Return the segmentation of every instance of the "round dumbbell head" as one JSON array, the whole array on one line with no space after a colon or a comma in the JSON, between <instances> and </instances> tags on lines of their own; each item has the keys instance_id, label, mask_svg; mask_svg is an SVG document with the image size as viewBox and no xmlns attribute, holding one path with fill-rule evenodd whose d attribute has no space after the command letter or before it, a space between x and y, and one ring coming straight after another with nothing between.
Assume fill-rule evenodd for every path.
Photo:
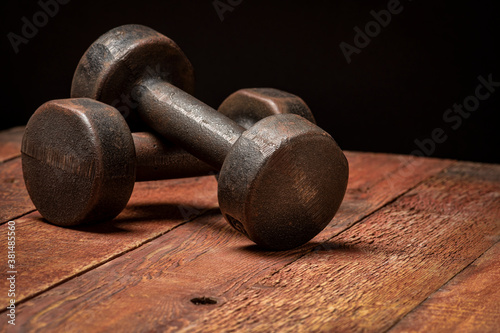
<instances>
[{"instance_id":1,"label":"round dumbbell head","mask_svg":"<svg viewBox=\"0 0 500 333\"><path fill-rule=\"evenodd\" d=\"M194 88L194 75L192 65L184 54L174 41L150 28L140 25L124 25L111 30L100 37L90 46L81 59L74 74L71 91L71 97L85 97L95 99L116 107L131 124L138 119L135 113L137 106L135 99L139 93L135 85L140 81L152 78L157 78L167 81L192 95Z\"/></svg>"},{"instance_id":2,"label":"round dumbbell head","mask_svg":"<svg viewBox=\"0 0 500 333\"><path fill-rule=\"evenodd\" d=\"M68 99L51 101L42 105L33 115L28 122L22 142L22 168L27 189L35 206L46 220L54 224L67 226L113 219L124 208L130 197L134 186L136 163L134 145L131 133L124 119L116 109L105 104L89 99Z\"/></svg>"},{"instance_id":3,"label":"round dumbbell head","mask_svg":"<svg viewBox=\"0 0 500 333\"><path fill-rule=\"evenodd\" d=\"M268 116L279 114L293 113L299 115L308 120L315 123L314 117L311 111L305 102L298 96L273 88L249 88L239 90L232 94L223 101L217 110L232 119L245 128L248 129L260 120Z\"/></svg>"},{"instance_id":4,"label":"round dumbbell head","mask_svg":"<svg viewBox=\"0 0 500 333\"><path fill-rule=\"evenodd\" d=\"M346 190L348 178L348 163L343 153L329 134L310 122L295 114L282 114L268 117L258 122L239 138L226 158L219 176L218 194L220 209L229 223L256 243L267 248L280 250L294 248L307 242L327 226L340 206Z\"/></svg>"}]
</instances>

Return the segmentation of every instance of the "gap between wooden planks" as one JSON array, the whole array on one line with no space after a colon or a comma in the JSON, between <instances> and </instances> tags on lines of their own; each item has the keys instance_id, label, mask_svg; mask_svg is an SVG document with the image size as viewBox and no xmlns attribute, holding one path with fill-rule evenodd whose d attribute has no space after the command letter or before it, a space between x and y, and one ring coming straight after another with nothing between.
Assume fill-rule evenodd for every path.
<instances>
[{"instance_id":1,"label":"gap between wooden planks","mask_svg":"<svg viewBox=\"0 0 500 333\"><path fill-rule=\"evenodd\" d=\"M403 332L449 332L453 331L476 332L498 332L500 325L500 290L498 286L500 279L500 242L498 242L468 267L412 311L391 329L390 333Z\"/></svg>"},{"instance_id":2,"label":"gap between wooden planks","mask_svg":"<svg viewBox=\"0 0 500 333\"><path fill-rule=\"evenodd\" d=\"M418 183L448 166L452 162L429 159L418 160L420 169L412 174L412 164L415 160L405 157L381 154L364 154L348 153L351 169L350 187L345 201L333 224L313 242L302 248L294 251L276 253L262 252L250 247L251 243L229 228L218 213L199 218L174 230L143 246L82 275L76 275L89 269L86 265L88 261L105 262L117 256L128 244L108 240L120 233L112 229L118 227L134 235L134 224L120 223L120 217L110 225L111 231L103 237L90 233L96 240L91 237L84 238L82 243L75 241L84 234L79 229L64 233L52 243L60 245L59 240L66 239L65 246L48 246L39 256L30 254L25 268L29 270L19 282L25 281L25 300L41 293L38 297L29 300L19 308L20 319L27 328L51 327L61 329L67 324L76 325L76 318L68 319L75 314L83 325L88 315L93 316L89 307L95 301L103 304L99 294L115 304L114 294L120 298L124 295L116 292L114 282L118 283L122 291L139 286L139 293L126 294L125 298L135 298L142 309L144 301L168 293L168 289L172 288L177 301L167 300L159 297L160 309L169 309L159 317L169 323L177 317L192 312L194 305L189 302L189 297L212 291L223 299L229 298L245 289L248 285L276 271L307 253L320 242L333 236L397 197ZM24 233L40 235L47 224L34 220L36 216L29 216L18 223L26 227ZM159 220L154 226L149 220L154 216L145 216L140 224L144 229L137 237L136 244L152 238L149 229L163 229ZM117 315L116 320L107 318L108 325L124 323L121 317ZM135 213L139 218L144 211L135 211L132 202L127 214ZM55 252L52 261L44 263L44 254ZM56 315L60 319L44 321L61 310L67 315ZM121 313L120 306L124 306L124 314L131 305L126 302L113 310ZM41 241L34 236L32 248L39 248ZM134 194L147 201L147 195L139 191ZM171 229L172 225L163 219L167 226L163 233ZM58 266L47 272L53 262L59 262ZM82 283L82 279L94 279L90 284ZM50 239L55 230L44 234ZM54 288L57 284L78 276ZM91 300L90 294L97 296L96 300ZM68 304L72 309L68 312L65 308ZM149 185L156 189L157 182ZM102 256L95 255L104 249ZM109 258L109 253L116 254ZM70 265L69 271L64 269ZM162 325L154 321L154 325Z\"/></svg>"},{"instance_id":3,"label":"gap between wooden planks","mask_svg":"<svg viewBox=\"0 0 500 333\"><path fill-rule=\"evenodd\" d=\"M173 180L161 182L138 183L127 209L116 219L107 224L74 229L62 228L42 222L37 211L18 221L17 232L24 235L19 244L28 254L26 260L22 259L23 253L18 254L22 265L27 266L20 274L19 283L27 285L19 289L18 302L37 294L72 277L95 267L121 254L131 250L167 232L188 220L179 207L184 208L185 212L197 214L216 207L216 184L212 177L194 181L189 179ZM370 172L352 172L350 185L354 186L353 191L349 190L335 225L330 226L330 232L339 232L406 190L408 186L443 168L448 162L429 160L423 164L430 169L416 177L406 178L407 183L394 179L395 170L405 170L409 159L392 156L369 154L349 154L353 170L361 170L362 165L370 165ZM53 274L41 273L46 271L46 267L52 267ZM229 233L238 235L230 229Z\"/></svg>"},{"instance_id":4,"label":"gap between wooden planks","mask_svg":"<svg viewBox=\"0 0 500 333\"><path fill-rule=\"evenodd\" d=\"M311 331L360 331L377 332L386 330L473 261L500 238L500 167L467 163L460 163L422 184L389 205L324 244L315 252L303 257L277 272L262 279L246 290L202 317L193 316L193 321L184 325L181 331L198 332L216 332L237 330L254 331L306 332ZM443 311L433 319L444 327L472 328L479 327L486 331L496 331L499 325L498 293L484 293L474 304L497 304L496 308L482 312L480 317L468 316L469 321L462 326L455 322L459 317ZM424 313L417 311L414 316L409 315L400 330L426 331L424 321L428 320L424 307ZM495 273L486 274L488 279L498 277L498 267ZM445 306L436 295L435 307ZM496 289L497 279L488 286ZM469 297L466 292L459 300Z\"/></svg>"},{"instance_id":5,"label":"gap between wooden planks","mask_svg":"<svg viewBox=\"0 0 500 333\"><path fill-rule=\"evenodd\" d=\"M30 287L22 289L17 296L18 302L42 292L77 275L92 269L165 233L204 211L216 207L215 184L213 180L174 180L157 183L144 183L136 185L136 191L128 207L133 207L132 211L126 210L119 219L104 227L100 226L83 227L77 231L39 223L40 217L37 213L31 214L26 223L21 223L21 228L29 228L28 233L21 230L30 241L25 248L37 251L35 256L29 255L34 263L24 263L27 268L21 275L21 282L26 282ZM0 206L3 216L1 222L23 215L34 209L22 181L21 164L18 151L22 135L22 130L15 130L0 133L0 141L13 149L2 149L0 159L11 159L0 167L0 178L5 185L0 192ZM362 162L371 165L372 181L368 182L356 172L351 173L350 182L353 192L351 197L361 199L368 194L373 194L368 187L382 184L381 193L384 188L400 181L391 174L397 169L400 177L412 171L412 160L406 157L363 154ZM370 200L363 203L369 211L371 203L376 208L392 197L370 196ZM351 215L343 221L344 225L339 223L336 228L340 230L360 219L362 215ZM168 220L162 220L161 225L157 227L145 223L150 217L169 216ZM41 277L39 271L45 271L44 267L50 266L53 261L57 261L53 269L59 267L56 274L45 274ZM355 154L349 154L352 166L357 170L360 157ZM120 228L124 221L130 221L136 214L139 221L138 225L128 223L126 228ZM107 233L127 228L129 232L109 237ZM72 259L74 263L66 264L62 260L65 256ZM88 253L88 244L95 252ZM385 173L390 174L392 178L386 178ZM17 150L17 158L12 157ZM400 190L406 188L398 184ZM346 200L344 207L349 206ZM144 215L144 211L148 211L148 215ZM46 244L46 240L50 240L50 244ZM62 261L64 265L56 265ZM169 189L165 194L164 188ZM33 278L24 278L24 275ZM118 221L120 225L114 225ZM66 244L66 246L54 247Z\"/></svg>"}]
</instances>

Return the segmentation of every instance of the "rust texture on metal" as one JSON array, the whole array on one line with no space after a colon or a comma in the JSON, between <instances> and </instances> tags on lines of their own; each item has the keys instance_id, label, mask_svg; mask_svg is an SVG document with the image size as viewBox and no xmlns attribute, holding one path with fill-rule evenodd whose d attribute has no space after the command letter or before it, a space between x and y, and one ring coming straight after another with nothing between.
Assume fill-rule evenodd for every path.
<instances>
[{"instance_id":1,"label":"rust texture on metal","mask_svg":"<svg viewBox=\"0 0 500 333\"><path fill-rule=\"evenodd\" d=\"M296 247L310 240L330 222L340 205L346 190L348 175L348 163L343 153L329 134L300 116L279 114L268 117L258 122L248 130L192 96L192 66L187 58L172 40L147 27L136 25L125 25L112 30L102 36L86 51L77 68L72 85L72 97L88 97L109 103L123 94L133 97L136 104L136 113L144 122L158 133L220 171L218 193L221 210L226 219L238 230L260 245L274 249L284 249Z\"/></svg>"},{"instance_id":2,"label":"rust texture on metal","mask_svg":"<svg viewBox=\"0 0 500 333\"><path fill-rule=\"evenodd\" d=\"M215 173L215 169L182 149L170 143L160 139L157 135L149 132L142 132L138 133L132 133L136 152L137 166L136 181L144 181L179 178L210 175Z\"/></svg>"},{"instance_id":3,"label":"rust texture on metal","mask_svg":"<svg viewBox=\"0 0 500 333\"><path fill-rule=\"evenodd\" d=\"M141 181L209 175L215 173L215 169L187 152L183 149L149 132L132 133L133 136L137 160L137 168L136 181ZM238 90L225 99L218 108L219 112L235 121L241 126L248 129L261 119L276 114L285 114L290 113L297 114L314 123L315 119L307 104L298 96L273 88L248 88Z\"/></svg>"},{"instance_id":4,"label":"rust texture on metal","mask_svg":"<svg viewBox=\"0 0 500 333\"><path fill-rule=\"evenodd\" d=\"M46 219L55 224L66 226L112 219L124 208L129 199L133 189L136 165L133 138L124 119L116 109L105 104L89 99L67 99L47 102L39 108L30 119L26 127L21 149L23 174L27 190L35 206Z\"/></svg>"},{"instance_id":5,"label":"rust texture on metal","mask_svg":"<svg viewBox=\"0 0 500 333\"><path fill-rule=\"evenodd\" d=\"M97 126L93 123L100 119L107 120L121 117L115 109L100 102L88 99L69 99L47 102L31 118L24 138L23 151L24 175L30 195L42 214L52 223L67 226L99 221L111 218L120 212L128 200L127 194L132 186L133 179L115 183L111 191L122 195L104 198L100 192L91 193L87 191L111 186L105 177L115 177L116 171L110 168L106 174L100 174L93 171L81 172L91 166L101 165L101 154L108 158L109 140L110 136L119 131L128 131L122 121L115 123L110 120L113 127ZM213 168L185 151L151 133L131 133L136 156L135 160L118 160L115 165L133 164L131 168L136 170L135 181L144 181L209 175L216 173ZM232 94L221 104L220 112L236 118L241 122L254 122L259 119L276 113L276 105L280 105L278 113L294 113L298 110L308 118L313 119L312 113L307 106L299 97L273 89L242 89ZM92 148L96 154L89 155L75 154L76 148L72 145L78 145L87 137L91 137ZM85 177L91 185L75 188L74 175ZM260 102L242 112L234 108L256 99ZM113 200L112 209L95 205L103 201L108 203ZM69 127L64 124L80 122L91 126ZM60 212L62 204L72 208L64 212ZM131 147L122 144L121 148L129 152ZM41 164L45 171L39 173ZM68 192L74 193L68 196Z\"/></svg>"},{"instance_id":6,"label":"rust texture on metal","mask_svg":"<svg viewBox=\"0 0 500 333\"><path fill-rule=\"evenodd\" d=\"M130 139L120 146L111 146L110 138L115 134L128 136L129 131L122 119L115 123L113 119L122 118L117 110L101 102L89 99L75 99L57 100L46 103L35 112L27 126L23 144L23 167L24 177L32 199L44 217L52 223L67 226L95 222L111 218L118 214L128 201L135 180L131 177L121 182L109 183L107 178L112 177L116 178L117 172L114 167L120 168L124 165L130 165L131 170L136 170L135 181L145 181L210 175L215 173L215 169L182 149L161 139L156 135L148 132L132 133L133 147L130 147ZM221 105L220 111L232 117L238 117L238 121L247 123L274 114L276 110L275 105L284 105L278 109L280 113L294 113L298 110L312 120L312 114L307 106L299 97L272 89L265 89L242 89L229 96ZM96 166L102 165L101 159L112 153L110 147L119 151L114 164L108 164L106 173L95 173ZM233 109L238 107L243 101L247 102L258 99L260 103L242 113ZM101 192L91 192L114 185L106 194L119 193L122 195L105 197ZM74 176L86 178L88 185L75 187ZM99 202L111 202L114 209L107 209L107 206L95 206ZM60 212L62 205L81 208ZM77 147L86 137L91 145ZM123 155L122 151L129 152L135 148L135 160L130 153ZM84 149L88 154L81 154L78 149ZM278 96L286 96L286 104ZM95 124L100 119L104 121L100 124ZM67 126L76 123L80 126ZM40 171L41 165L44 171Z\"/></svg>"}]
</instances>

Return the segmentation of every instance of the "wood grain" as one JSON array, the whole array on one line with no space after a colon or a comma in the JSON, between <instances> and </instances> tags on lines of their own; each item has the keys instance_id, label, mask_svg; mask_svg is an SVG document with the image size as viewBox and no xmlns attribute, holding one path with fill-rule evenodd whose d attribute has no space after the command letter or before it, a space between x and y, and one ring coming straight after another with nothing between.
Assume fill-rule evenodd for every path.
<instances>
[{"instance_id":1,"label":"wood grain","mask_svg":"<svg viewBox=\"0 0 500 333\"><path fill-rule=\"evenodd\" d=\"M10 220L34 210L35 208L30 199L25 186L22 174L21 160L19 157L0 164L0 224L4 223Z\"/></svg>"},{"instance_id":2,"label":"wood grain","mask_svg":"<svg viewBox=\"0 0 500 333\"><path fill-rule=\"evenodd\" d=\"M20 126L4 131L0 131L0 224L4 223L11 219L18 217L34 209L26 191L22 175L20 156L21 142L24 131L24 126Z\"/></svg>"},{"instance_id":3,"label":"wood grain","mask_svg":"<svg viewBox=\"0 0 500 333\"><path fill-rule=\"evenodd\" d=\"M12 219L34 210L34 207L29 198L24 184L21 166L21 141L23 137L24 129L24 125L0 132L0 224L4 223Z\"/></svg>"},{"instance_id":4,"label":"wood grain","mask_svg":"<svg viewBox=\"0 0 500 333\"><path fill-rule=\"evenodd\" d=\"M176 329L184 327L214 306L200 306L189 302L193 298L207 296L215 297L221 303L228 301L266 277L273 274L313 250L322 242L327 240L387 203L392 201L412 187L448 166L453 162L430 159L413 159L393 155L348 153L351 170L350 185L346 199L333 223L310 243L293 251L269 252L259 250L248 240L231 229L216 210L181 226L84 274L76 276L79 267L73 271L73 278L19 305L19 325L24 330L56 330L71 331L83 328L92 331L127 330L134 326L143 331ZM66 258L58 256L58 269L51 271L50 275L61 276L58 271L62 265L75 266L74 253L70 247L65 247ZM151 218L161 221L160 215L142 216L142 221L146 226ZM89 250L95 245L91 238L85 238L82 242ZM415 172L403 176L401 171L412 168ZM25 233L32 233L28 222ZM136 194L151 197L149 193ZM114 233L109 233L108 238L115 237ZM75 236L65 234L73 240ZM33 270L34 276L41 275ZM26 283L24 288L31 289Z\"/></svg>"},{"instance_id":5,"label":"wood grain","mask_svg":"<svg viewBox=\"0 0 500 333\"><path fill-rule=\"evenodd\" d=\"M390 331L391 333L402 332L449 332L453 331L474 332L498 332L500 328L500 290L498 286L500 279L500 242L496 244L479 258L410 313Z\"/></svg>"},{"instance_id":6,"label":"wood grain","mask_svg":"<svg viewBox=\"0 0 500 333\"><path fill-rule=\"evenodd\" d=\"M262 331L281 332L348 332L355 331L378 332L388 329L401 318L473 261L500 238L500 166L492 166L462 163L431 179L394 202L331 240L320 245L315 252L300 259L249 287L246 291L234 297L197 320L185 324L182 331L195 332Z\"/></svg>"},{"instance_id":7,"label":"wood grain","mask_svg":"<svg viewBox=\"0 0 500 333\"><path fill-rule=\"evenodd\" d=\"M19 302L38 293L97 266L113 258L138 247L178 226L188 220L207 211L217 207L216 184L214 177L197 178L138 183L127 208L114 220L106 223L74 228L64 228L44 222L38 211L16 220L16 239L18 275L16 300ZM7 236L0 239L0 248L7 248ZM5 290L8 281L2 278L0 290ZM2 235L6 235L8 225L4 224L2 228ZM2 307L7 302L7 293L2 296Z\"/></svg>"},{"instance_id":8,"label":"wood grain","mask_svg":"<svg viewBox=\"0 0 500 333\"><path fill-rule=\"evenodd\" d=\"M24 125L19 127L15 127L8 130L2 131L0 133L0 163L13 158L20 156L21 144L22 138L24 131Z\"/></svg>"}]
</instances>

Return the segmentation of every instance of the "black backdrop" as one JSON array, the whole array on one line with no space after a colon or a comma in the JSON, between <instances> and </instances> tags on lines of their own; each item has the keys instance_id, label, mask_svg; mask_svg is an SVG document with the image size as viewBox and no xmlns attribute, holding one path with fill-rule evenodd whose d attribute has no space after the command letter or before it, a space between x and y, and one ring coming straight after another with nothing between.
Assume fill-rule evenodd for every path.
<instances>
[{"instance_id":1,"label":"black backdrop","mask_svg":"<svg viewBox=\"0 0 500 333\"><path fill-rule=\"evenodd\" d=\"M500 117L498 106L500 87L480 88L481 101L475 97L477 87L481 82L478 77L500 83L498 11L494 7L494 1L447 2L415 0L387 1L328 1L196 0L132 1L62 0L56 9L53 0L29 1L19 0L3 0L1 13L2 43L2 76L0 128L24 124L35 109L47 100L68 97L73 72L83 52L97 37L112 28L123 24L136 23L149 26L175 40L193 63L197 78L196 96L215 108L231 92L243 87L273 87L289 91L303 97L315 114L319 125L330 132L343 149L425 155L488 162L500 163L498 126ZM370 42L359 38L357 50L351 54L349 64L340 46L355 47L356 27L364 30L368 23ZM474 112L462 111L462 115L447 110L465 101ZM384 27L369 22L375 20L372 10L387 22ZM35 32L25 28L23 37L23 25L34 22L40 25ZM393 9L390 22L381 10ZM52 16L42 14L44 3ZM442 131L433 138L432 131Z\"/></svg>"}]
</instances>

